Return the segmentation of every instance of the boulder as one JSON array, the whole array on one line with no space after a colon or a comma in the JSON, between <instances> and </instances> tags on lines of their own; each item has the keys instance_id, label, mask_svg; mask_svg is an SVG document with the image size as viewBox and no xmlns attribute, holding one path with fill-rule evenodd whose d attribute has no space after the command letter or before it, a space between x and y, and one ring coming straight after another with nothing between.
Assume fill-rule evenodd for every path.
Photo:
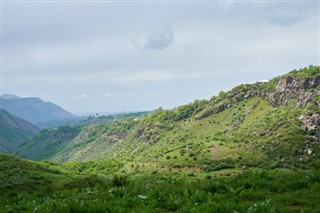
<instances>
[{"instance_id":1,"label":"boulder","mask_svg":"<svg viewBox=\"0 0 320 213\"><path fill-rule=\"evenodd\" d=\"M306 131L313 130L317 129L318 128L316 127L320 125L320 115L318 114L314 114L312 115L303 115L298 118L299 120L303 121L304 125L301 128Z\"/></svg>"}]
</instances>

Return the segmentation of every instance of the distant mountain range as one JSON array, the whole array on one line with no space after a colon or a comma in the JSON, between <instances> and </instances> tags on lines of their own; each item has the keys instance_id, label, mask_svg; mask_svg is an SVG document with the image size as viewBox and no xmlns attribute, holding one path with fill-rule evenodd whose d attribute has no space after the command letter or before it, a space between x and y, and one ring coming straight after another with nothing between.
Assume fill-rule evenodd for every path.
<instances>
[{"instance_id":1,"label":"distant mountain range","mask_svg":"<svg viewBox=\"0 0 320 213\"><path fill-rule=\"evenodd\" d=\"M0 109L0 135L1 133L0 142L0 153L12 153L16 151L18 147L28 139L36 135L39 131L39 129L30 123L18 117L12 115L7 112L7 111Z\"/></svg>"},{"instance_id":2,"label":"distant mountain range","mask_svg":"<svg viewBox=\"0 0 320 213\"><path fill-rule=\"evenodd\" d=\"M76 116L65 110L59 106L50 102L45 102L39 98L31 97L25 98L21 98L17 96L5 94L5 95L0 96L1 108L5 110L11 114L19 117L35 125L36 125L50 121L56 121L61 120L72 119L76 117Z\"/></svg>"}]
</instances>

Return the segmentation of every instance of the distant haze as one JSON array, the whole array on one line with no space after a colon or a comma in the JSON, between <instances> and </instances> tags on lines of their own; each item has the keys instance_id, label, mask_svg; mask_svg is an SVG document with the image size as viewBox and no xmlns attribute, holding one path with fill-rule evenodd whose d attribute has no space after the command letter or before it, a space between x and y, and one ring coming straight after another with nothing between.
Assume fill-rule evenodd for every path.
<instances>
[{"instance_id":1,"label":"distant haze","mask_svg":"<svg viewBox=\"0 0 320 213\"><path fill-rule=\"evenodd\" d=\"M222 1L209 3L185 2L176 3L144 2L127 3L121 2L63 2L22 2L2 1L2 24L3 54L1 94L13 94L22 97L37 97L57 104L75 114L90 112L110 112L123 111L124 107L127 111L150 110L160 107L170 108L199 99L207 99L216 94L221 90L226 90L241 83L250 83L271 78L294 69L310 65L319 65L319 2L247 2L235 3Z\"/></svg>"}]
</instances>

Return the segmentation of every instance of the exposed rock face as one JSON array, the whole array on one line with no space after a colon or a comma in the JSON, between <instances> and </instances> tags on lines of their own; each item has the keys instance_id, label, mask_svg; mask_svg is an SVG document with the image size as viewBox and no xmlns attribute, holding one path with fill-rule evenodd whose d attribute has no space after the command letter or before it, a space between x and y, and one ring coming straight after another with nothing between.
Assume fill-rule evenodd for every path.
<instances>
[{"instance_id":1,"label":"exposed rock face","mask_svg":"<svg viewBox=\"0 0 320 213\"><path fill-rule=\"evenodd\" d=\"M300 79L291 77L285 77L279 81L277 87L275 88L279 91L283 91L287 89L303 90L313 88L319 85L320 81L320 77L312 78L304 78Z\"/></svg>"},{"instance_id":2,"label":"exposed rock face","mask_svg":"<svg viewBox=\"0 0 320 213\"><path fill-rule=\"evenodd\" d=\"M197 118L198 119L203 119L210 116L210 115L218 113L224 111L226 109L231 107L231 104L229 103L225 103L220 105L219 105L210 109L206 111Z\"/></svg>"},{"instance_id":3,"label":"exposed rock face","mask_svg":"<svg viewBox=\"0 0 320 213\"><path fill-rule=\"evenodd\" d=\"M299 94L297 106L295 107L300 107L304 106L308 103L313 101L313 99L316 94L316 93L312 91L308 92L303 92L302 90Z\"/></svg>"},{"instance_id":4,"label":"exposed rock face","mask_svg":"<svg viewBox=\"0 0 320 213\"><path fill-rule=\"evenodd\" d=\"M160 124L156 123L150 122L140 129L137 130L135 137L136 139L140 139L138 140L144 142L148 142L152 145L156 143L159 139L160 128L161 129L166 128ZM169 130L168 128L167 130Z\"/></svg>"},{"instance_id":5,"label":"exposed rock face","mask_svg":"<svg viewBox=\"0 0 320 213\"><path fill-rule=\"evenodd\" d=\"M117 133L112 133L107 135L107 137L109 144L120 143L121 143L121 140L127 136L127 132L115 132Z\"/></svg>"},{"instance_id":6,"label":"exposed rock face","mask_svg":"<svg viewBox=\"0 0 320 213\"><path fill-rule=\"evenodd\" d=\"M288 103L295 99L298 99L297 107L301 107L306 105L311 102L314 102L314 104L317 104L313 101L315 96L316 95L320 92L318 91L313 91L312 89L320 85L320 77L312 78L301 78L287 77L283 77L278 83L277 88L276 86L276 91L268 94L269 101L272 106L284 105L288 105ZM311 90L309 91L304 91L306 90Z\"/></svg>"},{"instance_id":7,"label":"exposed rock face","mask_svg":"<svg viewBox=\"0 0 320 213\"><path fill-rule=\"evenodd\" d=\"M263 97L267 97L269 101L270 105L274 106L274 107L282 105L289 105L293 101L298 101L295 107L301 107L305 106L310 103L314 104L316 106L320 106L320 103L315 102L315 97L320 94L320 90L314 89L320 85L320 77L308 78L299 78L288 76L280 79L274 91L261 91L255 86L248 88L244 88L230 92L226 97L229 101L228 103L218 103L222 99L218 99L214 102L212 107L204 109L200 115L195 118L198 119L203 119L210 116L221 112L231 107L233 103L237 103L245 99L249 99L256 96Z\"/></svg>"},{"instance_id":8,"label":"exposed rock face","mask_svg":"<svg viewBox=\"0 0 320 213\"><path fill-rule=\"evenodd\" d=\"M320 125L320 115L318 114L314 114L312 115L303 115L299 117L299 120L303 121L304 125L302 127L305 131L312 130L314 130L318 128L316 127Z\"/></svg>"}]
</instances>

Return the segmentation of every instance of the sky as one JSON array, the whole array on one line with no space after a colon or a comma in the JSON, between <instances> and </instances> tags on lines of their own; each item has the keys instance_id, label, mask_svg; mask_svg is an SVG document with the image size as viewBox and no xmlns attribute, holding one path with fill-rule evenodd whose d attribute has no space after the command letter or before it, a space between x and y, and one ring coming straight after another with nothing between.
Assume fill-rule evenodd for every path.
<instances>
[{"instance_id":1,"label":"sky","mask_svg":"<svg viewBox=\"0 0 320 213\"><path fill-rule=\"evenodd\" d=\"M182 1L123 2L101 1L24 1L3 0L1 10L2 32L2 75L1 94L16 94L21 97L39 97L57 104L74 114L101 112L111 112L122 111L125 107L127 111L153 110L161 107L168 109L192 102L197 99L208 99L222 90L226 91L242 83L252 83L284 74L294 69L320 64L319 19L320 3L316 1L279 1L243 1L239 2L229 1L198 2Z\"/></svg>"}]
</instances>

